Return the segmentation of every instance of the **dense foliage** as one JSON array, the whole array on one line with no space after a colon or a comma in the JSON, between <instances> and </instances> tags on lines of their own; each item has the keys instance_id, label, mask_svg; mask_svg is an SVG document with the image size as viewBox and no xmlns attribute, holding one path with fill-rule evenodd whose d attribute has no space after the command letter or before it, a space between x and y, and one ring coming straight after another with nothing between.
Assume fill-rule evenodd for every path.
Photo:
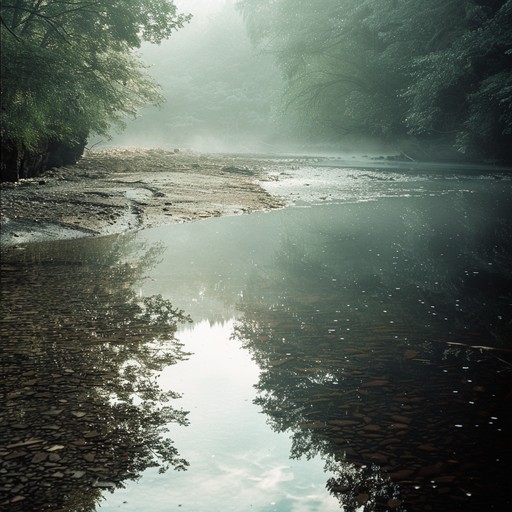
<instances>
[{"instance_id":1,"label":"dense foliage","mask_svg":"<svg viewBox=\"0 0 512 512\"><path fill-rule=\"evenodd\" d=\"M286 102L289 107L301 113L305 123L312 133L338 138L349 134L374 135L390 140L407 140L410 149L414 140L421 140L424 146L438 149L444 144L472 158L512 159L512 0L504 0L345 0L240 0L239 6L254 41L263 49L273 54L287 80ZM419 157L433 158L436 154L415 152Z\"/></svg>"},{"instance_id":2,"label":"dense foliage","mask_svg":"<svg viewBox=\"0 0 512 512\"><path fill-rule=\"evenodd\" d=\"M95 0L5 0L0 7L2 47L1 71L2 89L2 118L1 125L2 147L10 155L14 154L16 162L2 161L2 174L8 171L7 167L20 164L21 159L47 151L48 145L57 144L70 148L83 146L88 135L93 132L103 134L113 125L122 126L125 115L133 115L143 104L160 101L158 86L146 75L143 63L131 52L145 41L159 43L187 21L188 17L177 13L173 2L168 0L117 0L106 2Z\"/></svg>"}]
</instances>

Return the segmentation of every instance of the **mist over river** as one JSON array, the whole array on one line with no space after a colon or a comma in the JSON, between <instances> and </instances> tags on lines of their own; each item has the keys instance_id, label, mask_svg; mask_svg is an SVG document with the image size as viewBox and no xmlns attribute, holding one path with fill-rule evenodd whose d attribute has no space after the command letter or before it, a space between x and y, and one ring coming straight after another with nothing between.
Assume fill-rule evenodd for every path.
<instances>
[{"instance_id":1,"label":"mist over river","mask_svg":"<svg viewBox=\"0 0 512 512\"><path fill-rule=\"evenodd\" d=\"M398 169L323 167L309 160L286 171L278 170L262 185L271 193L283 196L291 205L283 210L209 219L108 237L37 243L4 250L2 256L2 394L7 397L0 427L2 481L0 503L11 502L9 510L288 511L460 511L507 510L512 503L508 482L512 453L512 227L512 182L509 173L450 168ZM163 462L182 471L158 472Z\"/></svg>"}]
</instances>

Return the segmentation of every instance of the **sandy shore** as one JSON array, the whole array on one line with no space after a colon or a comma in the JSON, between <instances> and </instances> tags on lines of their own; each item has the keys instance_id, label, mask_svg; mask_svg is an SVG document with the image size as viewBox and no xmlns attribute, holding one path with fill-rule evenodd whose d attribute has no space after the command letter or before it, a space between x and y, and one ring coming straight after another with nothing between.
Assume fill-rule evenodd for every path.
<instances>
[{"instance_id":1,"label":"sandy shore","mask_svg":"<svg viewBox=\"0 0 512 512\"><path fill-rule=\"evenodd\" d=\"M258 183L272 178L270 171L275 171L276 163L269 161L179 152L171 152L157 149L122 148L87 152L82 160L73 166L51 169L38 178L23 180L15 184L2 184L0 200L1 224L0 243L4 246L36 241L111 234L171 223L185 222L214 216L239 214L282 207L284 203L280 198L270 195Z\"/></svg>"}]
</instances>

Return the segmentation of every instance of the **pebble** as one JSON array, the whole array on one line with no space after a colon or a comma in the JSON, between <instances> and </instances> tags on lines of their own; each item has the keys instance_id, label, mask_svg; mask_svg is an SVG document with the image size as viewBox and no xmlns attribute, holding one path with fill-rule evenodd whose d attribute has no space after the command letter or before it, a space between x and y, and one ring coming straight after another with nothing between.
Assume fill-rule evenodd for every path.
<instances>
[{"instance_id":1,"label":"pebble","mask_svg":"<svg viewBox=\"0 0 512 512\"><path fill-rule=\"evenodd\" d=\"M112 489L128 477L136 477L137 473L153 462L146 436L155 436L151 443L159 439L155 412L147 423L139 410L131 411L129 401L126 408L114 408L104 396L109 396L117 386L129 384L119 374L118 352L108 344L87 344L88 340L96 340L96 334L106 331L112 336L111 320L117 325L127 326L116 332L116 339L123 340L123 357L137 358L140 345L160 335L173 351L163 352L150 362L162 369L180 359L172 339L175 327L167 322L160 325L139 318L132 334L138 299L135 294L133 304L126 293L130 286L120 286L120 273L112 267L79 264L65 260L71 256L65 252L41 266L38 261L44 258L45 245L41 244L34 249L44 251L28 263L17 260L10 272L0 272L2 290L10 291L0 303L0 332L3 341L1 373L4 398L0 412L0 510L8 503L13 511L46 509L61 510L62 496L84 492L94 487ZM145 426L135 436L131 430L116 427L116 433L106 433L106 421L119 426L126 422L126 413ZM106 304L114 317L108 321L94 309ZM89 306L85 307L83 291L92 287L94 291ZM31 258L29 247L19 257L14 250L15 258ZM157 396L161 392L156 384L150 392ZM131 275L123 268L123 277Z\"/></svg>"},{"instance_id":2,"label":"pebble","mask_svg":"<svg viewBox=\"0 0 512 512\"><path fill-rule=\"evenodd\" d=\"M54 445L52 446L45 451L52 452L64 449L66 447L63 445Z\"/></svg>"}]
</instances>

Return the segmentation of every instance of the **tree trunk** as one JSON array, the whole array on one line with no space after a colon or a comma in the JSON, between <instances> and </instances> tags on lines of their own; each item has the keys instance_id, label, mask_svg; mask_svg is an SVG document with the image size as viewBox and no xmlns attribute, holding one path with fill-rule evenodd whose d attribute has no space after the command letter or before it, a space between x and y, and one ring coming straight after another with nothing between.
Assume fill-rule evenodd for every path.
<instances>
[{"instance_id":1,"label":"tree trunk","mask_svg":"<svg viewBox=\"0 0 512 512\"><path fill-rule=\"evenodd\" d=\"M86 143L85 139L79 142L71 144L58 141L50 141L40 148L36 150L29 150L23 147L19 147L9 141L2 141L0 171L0 182L6 181L15 182L21 179L39 176L43 172L52 167L57 167L75 164L82 156Z\"/></svg>"}]
</instances>

